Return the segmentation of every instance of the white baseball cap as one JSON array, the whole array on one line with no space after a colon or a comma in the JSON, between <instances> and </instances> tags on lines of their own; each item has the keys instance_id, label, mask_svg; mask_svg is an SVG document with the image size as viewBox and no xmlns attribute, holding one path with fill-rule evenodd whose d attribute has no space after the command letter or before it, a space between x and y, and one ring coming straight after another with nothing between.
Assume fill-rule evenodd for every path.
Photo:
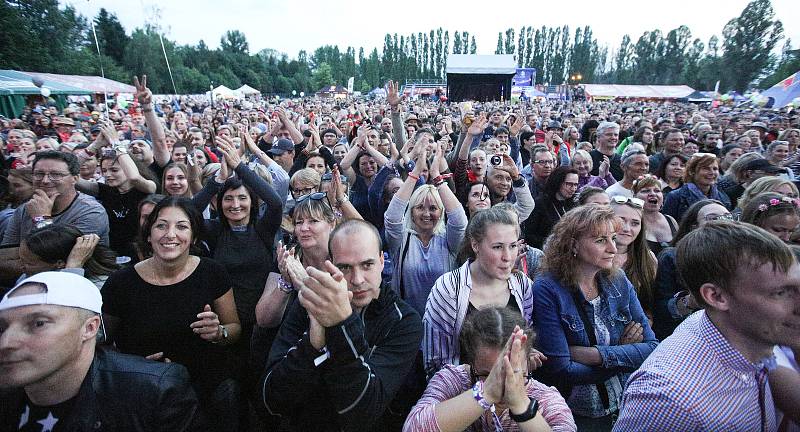
<instances>
[{"instance_id":1,"label":"white baseball cap","mask_svg":"<svg viewBox=\"0 0 800 432\"><path fill-rule=\"evenodd\" d=\"M96 285L87 279L74 273L49 271L36 274L21 281L0 300L0 311L13 308L34 305L55 305L85 309L100 314L102 310L102 297ZM14 291L24 285L33 283L41 284L45 286L44 292L13 296Z\"/></svg>"}]
</instances>

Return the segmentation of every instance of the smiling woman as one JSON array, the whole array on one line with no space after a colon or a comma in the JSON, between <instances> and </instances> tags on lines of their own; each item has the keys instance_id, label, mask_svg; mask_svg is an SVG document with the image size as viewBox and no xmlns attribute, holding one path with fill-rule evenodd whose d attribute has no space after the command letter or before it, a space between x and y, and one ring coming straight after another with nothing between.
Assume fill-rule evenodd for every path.
<instances>
[{"instance_id":1,"label":"smiling woman","mask_svg":"<svg viewBox=\"0 0 800 432\"><path fill-rule=\"evenodd\" d=\"M689 160L684 177L684 185L668 194L665 199L663 213L671 216L677 220L681 218L683 214L693 203L703 199L715 199L721 202L727 207L731 208L731 200L722 190L718 189L716 185L719 174L719 167L716 155L707 153L697 153Z\"/></svg>"},{"instance_id":2,"label":"smiling woman","mask_svg":"<svg viewBox=\"0 0 800 432\"><path fill-rule=\"evenodd\" d=\"M188 199L169 197L156 204L142 231L144 246L152 250L152 257L112 274L102 289L104 318L109 343L113 341L121 352L143 356L156 360L168 359L186 366L203 408L219 430L236 423L236 401L212 398L213 394L229 384L232 375L227 366L227 346L235 343L240 337L241 329L228 274L224 267L214 261L192 255L190 250L197 244L203 220Z\"/></svg>"}]
</instances>

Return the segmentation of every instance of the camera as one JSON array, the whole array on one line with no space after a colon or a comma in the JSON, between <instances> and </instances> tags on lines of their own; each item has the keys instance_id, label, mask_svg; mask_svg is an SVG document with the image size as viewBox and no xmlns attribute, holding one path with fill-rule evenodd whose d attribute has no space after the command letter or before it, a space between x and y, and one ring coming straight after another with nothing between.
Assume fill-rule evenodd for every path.
<instances>
[{"instance_id":1,"label":"camera","mask_svg":"<svg viewBox=\"0 0 800 432\"><path fill-rule=\"evenodd\" d=\"M494 166L498 166L502 165L503 161L503 159L501 155L496 155L498 154L491 156L490 161L491 165Z\"/></svg>"}]
</instances>

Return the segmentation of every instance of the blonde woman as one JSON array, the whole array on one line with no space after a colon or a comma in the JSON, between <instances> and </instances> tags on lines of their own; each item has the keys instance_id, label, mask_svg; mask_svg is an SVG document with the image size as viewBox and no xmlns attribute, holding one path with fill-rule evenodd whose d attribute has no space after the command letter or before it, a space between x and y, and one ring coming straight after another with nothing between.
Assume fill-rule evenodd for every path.
<instances>
[{"instance_id":1,"label":"blonde woman","mask_svg":"<svg viewBox=\"0 0 800 432\"><path fill-rule=\"evenodd\" d=\"M455 269L455 258L465 233L467 222L466 214L463 207L438 171L443 149L437 145L436 155L429 171L427 165L427 154L424 150L419 152L414 169L408 176L390 203L385 215L385 234L393 264L392 286L420 315L424 315L425 305L432 286L439 276ZM426 184L414 190L420 177L426 175L431 184Z\"/></svg>"}]
</instances>

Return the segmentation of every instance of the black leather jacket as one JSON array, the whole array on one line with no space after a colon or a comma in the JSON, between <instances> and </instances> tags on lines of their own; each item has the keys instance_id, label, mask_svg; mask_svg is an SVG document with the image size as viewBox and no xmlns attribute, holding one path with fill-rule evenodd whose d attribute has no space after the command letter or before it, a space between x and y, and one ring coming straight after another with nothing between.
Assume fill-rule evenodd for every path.
<instances>
[{"instance_id":1,"label":"black leather jacket","mask_svg":"<svg viewBox=\"0 0 800 432\"><path fill-rule=\"evenodd\" d=\"M65 431L190 431L199 430L200 415L197 398L190 384L188 373L184 367L175 363L159 363L135 356L110 351L97 347L95 358L82 384L72 411L62 426ZM19 415L26 398L23 389L13 389L0 392L0 431L17 430Z\"/></svg>"}]
</instances>

